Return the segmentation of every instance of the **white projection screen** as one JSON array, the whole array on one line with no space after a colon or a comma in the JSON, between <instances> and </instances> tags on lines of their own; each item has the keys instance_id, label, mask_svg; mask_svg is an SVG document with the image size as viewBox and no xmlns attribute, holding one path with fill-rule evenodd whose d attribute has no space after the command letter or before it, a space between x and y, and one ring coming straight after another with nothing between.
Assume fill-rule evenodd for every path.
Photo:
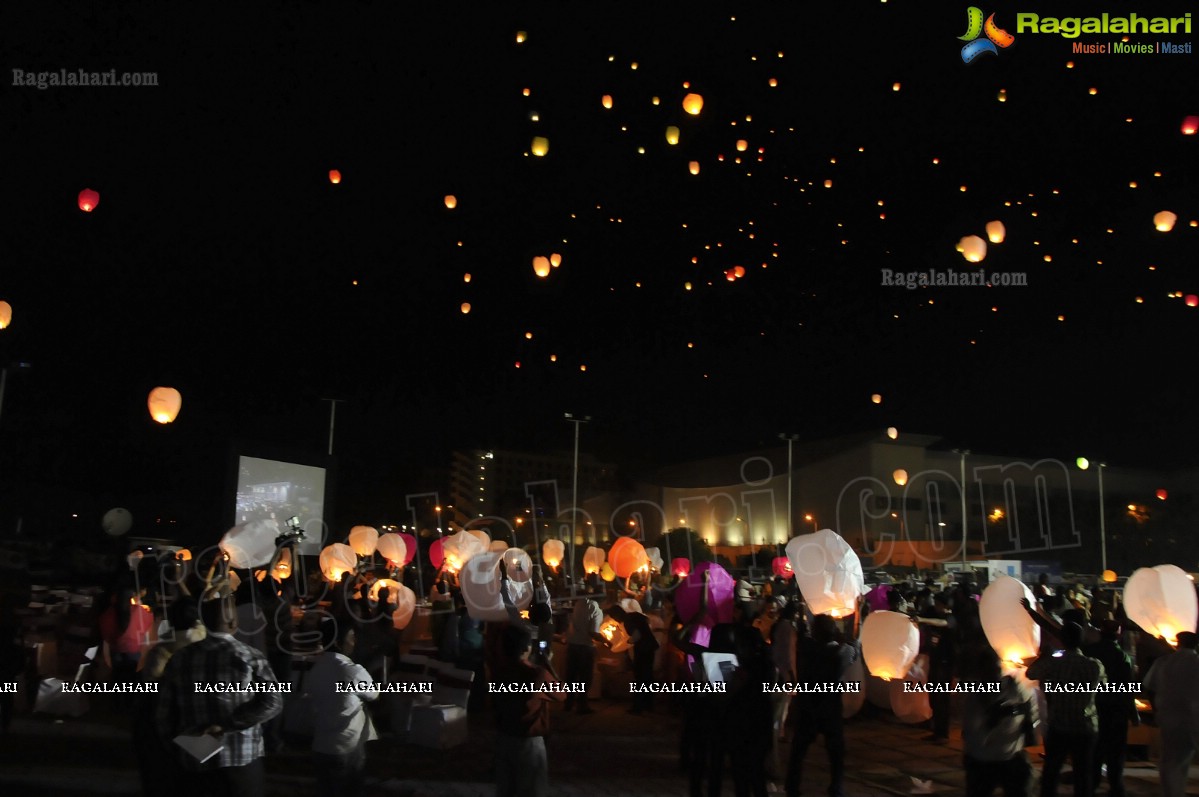
<instances>
[{"instance_id":1,"label":"white projection screen","mask_svg":"<svg viewBox=\"0 0 1199 797\"><path fill-rule=\"evenodd\" d=\"M298 517L301 528L305 530L305 540L299 549L302 554L318 554L321 548L326 478L326 468L275 460L243 456L239 456L236 495L235 525L254 520L275 520L281 532L287 529L286 523L289 518Z\"/></svg>"}]
</instances>

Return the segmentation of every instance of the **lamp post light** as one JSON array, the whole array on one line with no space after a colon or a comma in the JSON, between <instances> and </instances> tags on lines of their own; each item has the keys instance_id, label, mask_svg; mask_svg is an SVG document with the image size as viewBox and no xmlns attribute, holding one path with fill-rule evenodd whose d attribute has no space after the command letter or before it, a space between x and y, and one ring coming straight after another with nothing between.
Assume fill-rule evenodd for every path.
<instances>
[{"instance_id":1,"label":"lamp post light","mask_svg":"<svg viewBox=\"0 0 1199 797\"><path fill-rule=\"evenodd\" d=\"M813 529L813 533L816 533L818 530L818 525L815 517L809 513L804 515L804 520L812 523Z\"/></svg>"},{"instance_id":2,"label":"lamp post light","mask_svg":"<svg viewBox=\"0 0 1199 797\"><path fill-rule=\"evenodd\" d=\"M779 433L779 439L786 440L788 456L787 463L787 536L789 541L793 536L792 505L793 473L793 442L799 438L798 434Z\"/></svg>"}]
</instances>

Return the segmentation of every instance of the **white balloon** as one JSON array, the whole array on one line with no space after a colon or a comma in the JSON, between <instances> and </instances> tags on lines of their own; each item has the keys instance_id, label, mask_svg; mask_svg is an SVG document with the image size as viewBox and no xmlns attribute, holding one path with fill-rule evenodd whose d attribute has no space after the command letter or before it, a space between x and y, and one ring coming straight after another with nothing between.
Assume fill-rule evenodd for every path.
<instances>
[{"instance_id":1,"label":"white balloon","mask_svg":"<svg viewBox=\"0 0 1199 797\"><path fill-rule=\"evenodd\" d=\"M509 548L509 544L503 540L492 540L488 548L489 551L502 553Z\"/></svg>"},{"instance_id":2,"label":"white balloon","mask_svg":"<svg viewBox=\"0 0 1199 797\"><path fill-rule=\"evenodd\" d=\"M796 536L786 545L786 553L792 567L797 584L812 615L829 614L835 617L842 617L855 613L858 598L867 592L860 560L848 543L832 530L824 529L815 533Z\"/></svg>"},{"instance_id":3,"label":"white balloon","mask_svg":"<svg viewBox=\"0 0 1199 797\"><path fill-rule=\"evenodd\" d=\"M1035 605L1035 597L1026 585L1014 578L1000 574L985 589L979 602L979 614L982 627L988 642L1002 661L1020 665L1038 656L1040 647L1040 628L1021 605L1020 600L1024 598Z\"/></svg>"},{"instance_id":4,"label":"white balloon","mask_svg":"<svg viewBox=\"0 0 1199 797\"><path fill-rule=\"evenodd\" d=\"M508 619L508 611L501 594L501 581L498 567L501 554L494 552L485 552L472 557L460 571L459 580L462 596L471 617L484 621L503 621ZM507 588L512 602L517 609L525 609L532 603L533 587L527 582L515 582L509 577Z\"/></svg>"},{"instance_id":5,"label":"white balloon","mask_svg":"<svg viewBox=\"0 0 1199 797\"><path fill-rule=\"evenodd\" d=\"M276 539L279 532L276 520L255 520L238 525L226 532L219 544L220 549L229 556L230 566L241 569L259 567L269 564L273 558L276 550Z\"/></svg>"},{"instance_id":6,"label":"white balloon","mask_svg":"<svg viewBox=\"0 0 1199 797\"><path fill-rule=\"evenodd\" d=\"M126 509L120 507L111 509L103 516L101 525L104 531L111 536L121 536L127 533L131 528L133 520L130 512Z\"/></svg>"}]
</instances>

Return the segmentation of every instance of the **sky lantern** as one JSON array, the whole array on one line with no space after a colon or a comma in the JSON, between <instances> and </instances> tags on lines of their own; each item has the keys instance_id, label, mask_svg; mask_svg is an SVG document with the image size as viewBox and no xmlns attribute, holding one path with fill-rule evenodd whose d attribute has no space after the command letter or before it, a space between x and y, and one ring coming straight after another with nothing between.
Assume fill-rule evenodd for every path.
<instances>
[{"instance_id":1,"label":"sky lantern","mask_svg":"<svg viewBox=\"0 0 1199 797\"><path fill-rule=\"evenodd\" d=\"M439 538L428 545L428 554L429 560L433 567L440 569L445 559L443 551L444 538Z\"/></svg>"},{"instance_id":2,"label":"sky lantern","mask_svg":"<svg viewBox=\"0 0 1199 797\"><path fill-rule=\"evenodd\" d=\"M375 552L379 538L379 532L373 527L360 525L352 527L348 536L349 545L358 556L366 557L370 556Z\"/></svg>"},{"instance_id":3,"label":"sky lantern","mask_svg":"<svg viewBox=\"0 0 1199 797\"><path fill-rule=\"evenodd\" d=\"M613 544L608 553L608 560L617 576L621 578L628 578L635 572L649 564L648 557L645 549L640 542L630 537L620 537Z\"/></svg>"},{"instance_id":4,"label":"sky lantern","mask_svg":"<svg viewBox=\"0 0 1199 797\"><path fill-rule=\"evenodd\" d=\"M898 435L898 431L896 427L888 427L886 431L887 437L892 440L897 439Z\"/></svg>"},{"instance_id":5,"label":"sky lantern","mask_svg":"<svg viewBox=\"0 0 1199 797\"><path fill-rule=\"evenodd\" d=\"M531 145L531 151L534 156L541 157L545 156L548 152L549 146L548 138L539 136L533 138Z\"/></svg>"},{"instance_id":6,"label":"sky lantern","mask_svg":"<svg viewBox=\"0 0 1199 797\"><path fill-rule=\"evenodd\" d=\"M968 262L975 263L980 262L986 257L986 243L980 236L967 236L960 239L956 248Z\"/></svg>"},{"instance_id":7,"label":"sky lantern","mask_svg":"<svg viewBox=\"0 0 1199 797\"><path fill-rule=\"evenodd\" d=\"M748 141L744 139L740 139L736 141L736 150L739 152L743 152L747 150L748 146Z\"/></svg>"},{"instance_id":8,"label":"sky lantern","mask_svg":"<svg viewBox=\"0 0 1199 797\"><path fill-rule=\"evenodd\" d=\"M613 106L613 100L612 95L606 94L602 96L602 104L605 109L611 109Z\"/></svg>"},{"instance_id":9,"label":"sky lantern","mask_svg":"<svg viewBox=\"0 0 1199 797\"><path fill-rule=\"evenodd\" d=\"M81 191L78 196L78 205L81 210L85 212L90 212L96 208L100 199L99 193L89 188Z\"/></svg>"},{"instance_id":10,"label":"sky lantern","mask_svg":"<svg viewBox=\"0 0 1199 797\"><path fill-rule=\"evenodd\" d=\"M416 603L416 594L409 588L400 584L391 594L395 596L395 607L392 613L393 627L397 630L404 630L409 624L415 613Z\"/></svg>"},{"instance_id":11,"label":"sky lantern","mask_svg":"<svg viewBox=\"0 0 1199 797\"><path fill-rule=\"evenodd\" d=\"M159 386L153 389L150 393L147 401L149 412L154 421L160 424L169 424L175 420L181 408L181 394L175 388Z\"/></svg>"},{"instance_id":12,"label":"sky lantern","mask_svg":"<svg viewBox=\"0 0 1199 797\"><path fill-rule=\"evenodd\" d=\"M615 580L616 575L609 562L605 562L602 566L600 572L600 576L602 580L609 583Z\"/></svg>"},{"instance_id":13,"label":"sky lantern","mask_svg":"<svg viewBox=\"0 0 1199 797\"><path fill-rule=\"evenodd\" d=\"M1168 232L1173 229L1177 220L1176 214L1170 211L1160 211L1154 215L1153 220L1156 231Z\"/></svg>"},{"instance_id":14,"label":"sky lantern","mask_svg":"<svg viewBox=\"0 0 1199 797\"><path fill-rule=\"evenodd\" d=\"M0 301L0 329L5 329L10 325L12 317L12 306L6 301Z\"/></svg>"},{"instance_id":15,"label":"sky lantern","mask_svg":"<svg viewBox=\"0 0 1199 797\"><path fill-rule=\"evenodd\" d=\"M1141 568L1135 571L1125 585L1124 594L1125 609L1128 617L1153 637L1163 637L1172 646L1177 644L1177 634L1182 631L1195 631L1199 611L1194 584L1185 571L1174 565L1165 564L1150 568Z\"/></svg>"},{"instance_id":16,"label":"sky lantern","mask_svg":"<svg viewBox=\"0 0 1199 797\"><path fill-rule=\"evenodd\" d=\"M357 558L352 548L348 545L341 543L333 543L322 550L319 556L319 563L321 571L329 582L335 584L339 582L343 575L355 572L357 567Z\"/></svg>"},{"instance_id":17,"label":"sky lantern","mask_svg":"<svg viewBox=\"0 0 1199 797\"><path fill-rule=\"evenodd\" d=\"M690 572L691 564L689 560L683 557L677 557L672 560L671 567L672 574L680 578L686 578Z\"/></svg>"},{"instance_id":18,"label":"sky lantern","mask_svg":"<svg viewBox=\"0 0 1199 797\"><path fill-rule=\"evenodd\" d=\"M381 578L376 580L371 586L368 593L368 597L370 601L378 603L382 598L380 594L383 589L390 591L387 597L387 602L393 606L396 605L399 599L399 591L400 583L391 578Z\"/></svg>"},{"instance_id":19,"label":"sky lantern","mask_svg":"<svg viewBox=\"0 0 1199 797\"><path fill-rule=\"evenodd\" d=\"M700 165L698 161L689 161L689 170L690 174L694 175L698 175L700 171Z\"/></svg>"},{"instance_id":20,"label":"sky lantern","mask_svg":"<svg viewBox=\"0 0 1199 797\"><path fill-rule=\"evenodd\" d=\"M734 267L733 271L736 278L740 278L745 276L746 272L745 267L738 265Z\"/></svg>"},{"instance_id":21,"label":"sky lantern","mask_svg":"<svg viewBox=\"0 0 1199 797\"><path fill-rule=\"evenodd\" d=\"M333 169L328 172L328 177L330 182L335 185L340 183L342 178L341 174L339 170Z\"/></svg>"},{"instance_id":22,"label":"sky lantern","mask_svg":"<svg viewBox=\"0 0 1199 797\"><path fill-rule=\"evenodd\" d=\"M450 194L444 197L444 204L447 209L455 209L457 205L457 200L455 195Z\"/></svg>"},{"instance_id":23,"label":"sky lantern","mask_svg":"<svg viewBox=\"0 0 1199 797\"><path fill-rule=\"evenodd\" d=\"M275 580L282 581L290 577L292 573L292 552L290 548L282 548L279 552L274 564L271 568L270 574Z\"/></svg>"},{"instance_id":24,"label":"sky lantern","mask_svg":"<svg viewBox=\"0 0 1199 797\"><path fill-rule=\"evenodd\" d=\"M588 574L598 574L600 571L606 559L605 552L600 548L592 546L585 551L583 559L584 572Z\"/></svg>"},{"instance_id":25,"label":"sky lantern","mask_svg":"<svg viewBox=\"0 0 1199 797\"><path fill-rule=\"evenodd\" d=\"M398 533L390 532L377 537L376 550L388 561L397 567L408 563L411 559L408 546L404 538Z\"/></svg>"},{"instance_id":26,"label":"sky lantern","mask_svg":"<svg viewBox=\"0 0 1199 797\"><path fill-rule=\"evenodd\" d=\"M499 622L508 620L508 609L501 591L500 560L516 549L511 549L503 553L485 552L471 558L459 574L459 583L461 594L470 616L478 620ZM528 579L518 580L513 578L513 569L506 564L508 576L507 592L517 610L528 608L533 601L533 586Z\"/></svg>"},{"instance_id":27,"label":"sky lantern","mask_svg":"<svg viewBox=\"0 0 1199 797\"><path fill-rule=\"evenodd\" d=\"M979 603L979 616L984 633L988 642L1002 661L1010 665L1020 666L1039 655L1040 643L1040 628L1021 605L1020 599L1027 599L1031 605L1036 605L1036 599L1029 588L1018 580L1006 575L1000 575L984 590Z\"/></svg>"},{"instance_id":28,"label":"sky lantern","mask_svg":"<svg viewBox=\"0 0 1199 797\"><path fill-rule=\"evenodd\" d=\"M666 128L665 136L668 143L673 146L678 144L679 140L679 134L680 132L678 126L671 125Z\"/></svg>"},{"instance_id":29,"label":"sky lantern","mask_svg":"<svg viewBox=\"0 0 1199 797\"><path fill-rule=\"evenodd\" d=\"M1119 579L1115 571L1108 569L1109 570L1104 570L1101 576L1101 580L1105 583L1114 583Z\"/></svg>"},{"instance_id":30,"label":"sky lantern","mask_svg":"<svg viewBox=\"0 0 1199 797\"><path fill-rule=\"evenodd\" d=\"M813 615L828 614L834 617L843 617L853 614L856 609L858 598L867 592L860 560L848 543L832 530L824 529L817 532L794 537L786 545L786 554L790 561L796 582Z\"/></svg>"},{"instance_id":31,"label":"sky lantern","mask_svg":"<svg viewBox=\"0 0 1199 797\"><path fill-rule=\"evenodd\" d=\"M535 256L532 262L534 272L538 277L545 278L550 274L551 266L549 259L544 256Z\"/></svg>"},{"instance_id":32,"label":"sky lantern","mask_svg":"<svg viewBox=\"0 0 1199 797\"><path fill-rule=\"evenodd\" d=\"M527 32L522 30L516 32L516 43L520 44L525 42L527 39Z\"/></svg>"},{"instance_id":33,"label":"sky lantern","mask_svg":"<svg viewBox=\"0 0 1199 797\"><path fill-rule=\"evenodd\" d=\"M895 482L898 486L905 486L908 481L908 472L901 468L894 471L892 475Z\"/></svg>"},{"instance_id":34,"label":"sky lantern","mask_svg":"<svg viewBox=\"0 0 1199 797\"><path fill-rule=\"evenodd\" d=\"M471 311L471 305L469 302L465 302L460 305L460 310L462 314L469 314Z\"/></svg>"},{"instance_id":35,"label":"sky lantern","mask_svg":"<svg viewBox=\"0 0 1199 797\"><path fill-rule=\"evenodd\" d=\"M131 529L133 520L130 512L126 509L118 507L107 511L102 518L101 522L101 526L109 536L122 536Z\"/></svg>"},{"instance_id":36,"label":"sky lantern","mask_svg":"<svg viewBox=\"0 0 1199 797\"><path fill-rule=\"evenodd\" d=\"M490 550L491 540L489 533L487 531L480 529L470 529L466 531L480 541L485 550Z\"/></svg>"},{"instance_id":37,"label":"sky lantern","mask_svg":"<svg viewBox=\"0 0 1199 797\"><path fill-rule=\"evenodd\" d=\"M1199 116L1192 116L1194 115L1185 117L1181 125L1181 132L1185 135L1195 135L1198 130L1199 132Z\"/></svg>"},{"instance_id":38,"label":"sky lantern","mask_svg":"<svg viewBox=\"0 0 1199 797\"><path fill-rule=\"evenodd\" d=\"M562 255L557 253L552 253L549 258L549 260L551 267L556 268L560 266L562 261Z\"/></svg>"},{"instance_id":39,"label":"sky lantern","mask_svg":"<svg viewBox=\"0 0 1199 797\"><path fill-rule=\"evenodd\" d=\"M861 638L863 657L870 673L886 681L904 679L919 653L920 637L918 628L906 614L884 610L871 612L862 625Z\"/></svg>"},{"instance_id":40,"label":"sky lantern","mask_svg":"<svg viewBox=\"0 0 1199 797\"><path fill-rule=\"evenodd\" d=\"M986 224L986 233L991 244L998 244L1003 242L1005 238L1006 232L1004 224L998 220L994 220Z\"/></svg>"},{"instance_id":41,"label":"sky lantern","mask_svg":"<svg viewBox=\"0 0 1199 797\"><path fill-rule=\"evenodd\" d=\"M775 557L772 561L772 570L775 576L786 579L792 577L793 573L789 559L785 556Z\"/></svg>"},{"instance_id":42,"label":"sky lantern","mask_svg":"<svg viewBox=\"0 0 1199 797\"><path fill-rule=\"evenodd\" d=\"M1168 493L1166 489L1163 488L1156 490L1155 496L1160 500L1167 500L1168 496Z\"/></svg>"},{"instance_id":43,"label":"sky lantern","mask_svg":"<svg viewBox=\"0 0 1199 797\"><path fill-rule=\"evenodd\" d=\"M445 565L449 570L458 571L473 558L478 555L486 552L489 541L485 543L468 531L461 531L451 536L443 539L442 551Z\"/></svg>"},{"instance_id":44,"label":"sky lantern","mask_svg":"<svg viewBox=\"0 0 1199 797\"><path fill-rule=\"evenodd\" d=\"M1199 295L1190 294L1185 296L1184 301L1187 307L1194 307L1199 306Z\"/></svg>"},{"instance_id":45,"label":"sky lantern","mask_svg":"<svg viewBox=\"0 0 1199 797\"><path fill-rule=\"evenodd\" d=\"M564 557L565 551L565 545L561 540L553 539L549 539L542 545L542 557L543 561L548 567L556 569L561 563Z\"/></svg>"},{"instance_id":46,"label":"sky lantern","mask_svg":"<svg viewBox=\"0 0 1199 797\"><path fill-rule=\"evenodd\" d=\"M220 550L228 557L230 565L234 568L243 569L260 567L269 564L275 555L278 527L275 521L259 520L244 523L234 527L224 534L218 544Z\"/></svg>"},{"instance_id":47,"label":"sky lantern","mask_svg":"<svg viewBox=\"0 0 1199 797\"><path fill-rule=\"evenodd\" d=\"M882 400L882 395L878 393L871 394L871 402L875 404L881 404Z\"/></svg>"},{"instance_id":48,"label":"sky lantern","mask_svg":"<svg viewBox=\"0 0 1199 797\"><path fill-rule=\"evenodd\" d=\"M682 104L685 111L691 115L697 115L701 112L704 102L703 97L695 93L689 93L684 98Z\"/></svg>"},{"instance_id":49,"label":"sky lantern","mask_svg":"<svg viewBox=\"0 0 1199 797\"><path fill-rule=\"evenodd\" d=\"M708 604L708 612L705 622L709 628L716 623L729 622L733 621L733 607L736 581L721 565L710 562L704 562L697 565L678 588L675 594L676 613L683 622L687 622L699 612L704 592L704 574L709 573L707 584ZM705 644L707 639L699 639L698 632L695 641L699 644Z\"/></svg>"}]
</instances>

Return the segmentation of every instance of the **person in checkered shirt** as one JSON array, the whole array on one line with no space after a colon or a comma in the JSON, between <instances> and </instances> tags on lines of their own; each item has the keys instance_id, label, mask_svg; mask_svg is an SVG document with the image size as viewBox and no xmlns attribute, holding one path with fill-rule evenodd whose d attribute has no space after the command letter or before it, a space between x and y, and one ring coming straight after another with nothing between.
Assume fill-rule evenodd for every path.
<instances>
[{"instance_id":1,"label":"person in checkered shirt","mask_svg":"<svg viewBox=\"0 0 1199 797\"><path fill-rule=\"evenodd\" d=\"M230 594L200 603L200 613L208 632L207 637L184 648L172 656L164 671L159 688L156 725L164 740L171 740L182 734L192 735L209 734L219 738L225 747L205 763L198 763L192 756L181 754L184 767L191 772L185 781L178 784L180 794L238 797L263 794L265 788L264 749L261 725L282 711L284 697L277 691L206 691L196 685L278 686L265 655L234 638L236 611Z\"/></svg>"}]
</instances>

